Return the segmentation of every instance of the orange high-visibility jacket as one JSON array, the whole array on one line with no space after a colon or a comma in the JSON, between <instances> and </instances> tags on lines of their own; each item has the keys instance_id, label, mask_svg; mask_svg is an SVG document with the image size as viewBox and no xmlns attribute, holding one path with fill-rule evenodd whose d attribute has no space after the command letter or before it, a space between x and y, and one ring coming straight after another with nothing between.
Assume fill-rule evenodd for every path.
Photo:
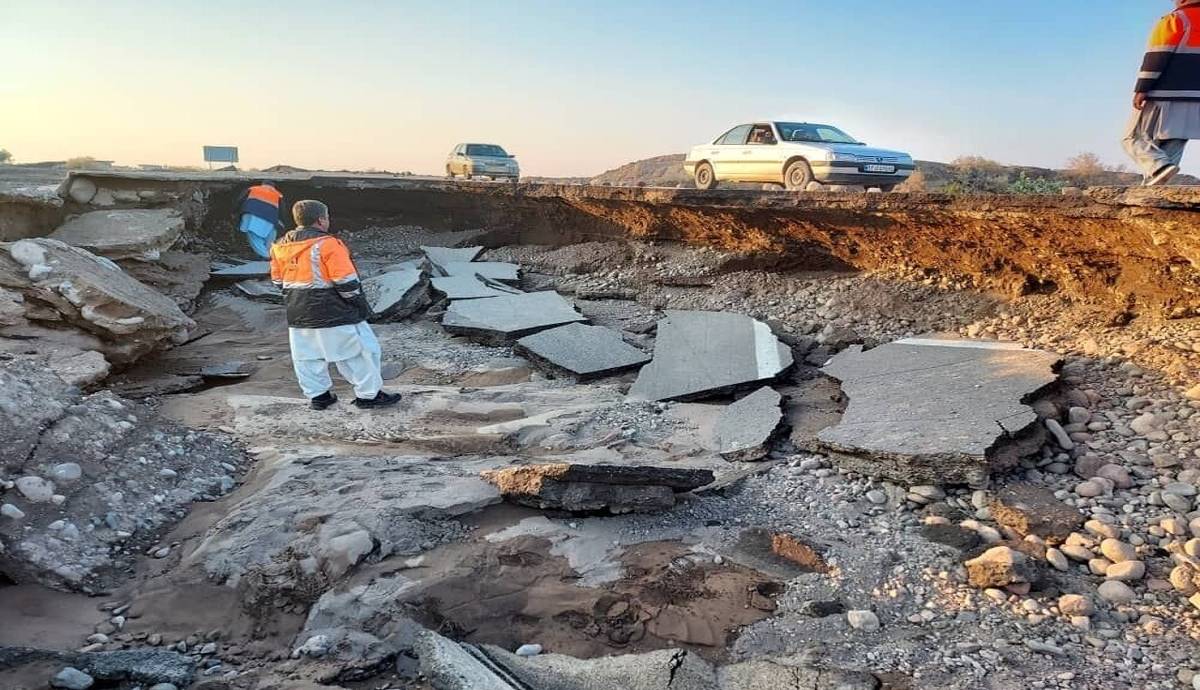
<instances>
[{"instance_id":1,"label":"orange high-visibility jacket","mask_svg":"<svg viewBox=\"0 0 1200 690\"><path fill-rule=\"evenodd\" d=\"M327 328L358 323L367 319L371 312L348 249L340 239L315 228L301 227L290 232L270 247L271 279L284 293L288 325L297 328Z\"/></svg>"},{"instance_id":2,"label":"orange high-visibility jacket","mask_svg":"<svg viewBox=\"0 0 1200 690\"><path fill-rule=\"evenodd\" d=\"M1189 5L1174 11L1161 19L1152 32L1135 88L1135 93L1144 93L1150 100L1167 100L1200 101L1200 5Z\"/></svg>"},{"instance_id":3,"label":"orange high-visibility jacket","mask_svg":"<svg viewBox=\"0 0 1200 690\"><path fill-rule=\"evenodd\" d=\"M279 208L284 195L271 185L260 184L249 187L240 197L238 206L241 213L248 214L264 219L273 224L279 224Z\"/></svg>"}]
</instances>

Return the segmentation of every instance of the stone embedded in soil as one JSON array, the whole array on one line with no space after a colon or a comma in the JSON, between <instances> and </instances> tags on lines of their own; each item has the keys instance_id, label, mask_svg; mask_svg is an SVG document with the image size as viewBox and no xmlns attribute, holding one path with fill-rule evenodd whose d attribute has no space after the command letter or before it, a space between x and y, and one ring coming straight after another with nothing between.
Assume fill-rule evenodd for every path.
<instances>
[{"instance_id":1,"label":"stone embedded in soil","mask_svg":"<svg viewBox=\"0 0 1200 690\"><path fill-rule=\"evenodd\" d=\"M772 534L771 551L776 555L800 566L806 570L812 572L827 573L830 569L828 565L817 551L807 544L791 535L783 533Z\"/></svg>"},{"instance_id":2,"label":"stone embedded in soil","mask_svg":"<svg viewBox=\"0 0 1200 690\"><path fill-rule=\"evenodd\" d=\"M629 392L631 397L649 400L689 400L712 396L774 379L793 364L792 351L778 339L766 324L740 314L704 311L667 311L665 318L659 321L653 360L643 368Z\"/></svg>"},{"instance_id":3,"label":"stone embedded in soil","mask_svg":"<svg viewBox=\"0 0 1200 690\"><path fill-rule=\"evenodd\" d=\"M164 346L184 342L195 323L182 312L174 300L135 280L109 260L55 240L43 238L21 240L7 246L7 251L0 251L0 285L23 295L27 319L45 322L55 327L69 324L99 339L97 346L110 361L123 364L131 362L145 353Z\"/></svg>"},{"instance_id":4,"label":"stone embedded in soil","mask_svg":"<svg viewBox=\"0 0 1200 690\"><path fill-rule=\"evenodd\" d=\"M715 479L713 473L708 470L662 467L646 465L639 466L595 465L556 463L550 464L518 466L483 472L481 477L496 486L506 499L530 507L581 512L605 511L615 514L634 512L655 512L668 509L674 505L676 493L689 491L707 485Z\"/></svg>"},{"instance_id":5,"label":"stone embedded in soil","mask_svg":"<svg viewBox=\"0 0 1200 690\"><path fill-rule=\"evenodd\" d=\"M178 687L188 687L195 678L195 661L187 656L173 651L154 649L134 649L100 652L73 652L21 647L0 647L0 669L10 669L36 665L40 667L51 664L71 667L103 683L103 687L115 686L123 681L128 684L148 686L168 682Z\"/></svg>"},{"instance_id":6,"label":"stone embedded in soil","mask_svg":"<svg viewBox=\"0 0 1200 690\"><path fill-rule=\"evenodd\" d=\"M566 299L554 292L538 292L476 300L460 300L451 302L442 320L443 327L453 334L481 337L493 340L504 340L518 338L553 327L586 320Z\"/></svg>"},{"instance_id":7,"label":"stone embedded in soil","mask_svg":"<svg viewBox=\"0 0 1200 690\"><path fill-rule=\"evenodd\" d=\"M376 578L370 582L352 586L347 589L337 588L325 592L309 611L303 629L294 639L297 646L317 637L324 639L328 662L337 662L341 673L371 670L400 653L410 651L423 628L408 617L406 608L409 604L403 593L413 582L402 576Z\"/></svg>"},{"instance_id":8,"label":"stone embedded in soil","mask_svg":"<svg viewBox=\"0 0 1200 690\"><path fill-rule=\"evenodd\" d=\"M841 422L818 433L814 449L828 452L845 469L909 484L986 484L992 471L1013 467L1021 457L1041 448L1046 431L1031 408L1022 402L1057 380L1058 355L1004 343L933 339L906 339L864 351L861 346L853 346L834 357L821 371L840 381L849 403Z\"/></svg>"},{"instance_id":9,"label":"stone embedded in soil","mask_svg":"<svg viewBox=\"0 0 1200 690\"><path fill-rule=\"evenodd\" d=\"M779 429L783 414L781 407L782 395L766 386L725 407L717 421L714 430L722 457L732 461L755 461L764 458L769 450L769 444Z\"/></svg>"},{"instance_id":10,"label":"stone embedded in soil","mask_svg":"<svg viewBox=\"0 0 1200 690\"><path fill-rule=\"evenodd\" d=\"M473 262L483 250L483 246L477 246L462 248L456 248L421 246L421 250L432 266L436 274L440 276L450 275L443 268L446 264L468 262Z\"/></svg>"},{"instance_id":11,"label":"stone embedded in soil","mask_svg":"<svg viewBox=\"0 0 1200 690\"><path fill-rule=\"evenodd\" d=\"M132 210L109 210L88 212L70 219L48 236L53 239L111 259L139 259L149 261L157 260L162 252L170 248L179 238L184 228L184 220L180 212L170 209L136 209Z\"/></svg>"},{"instance_id":12,"label":"stone embedded in soil","mask_svg":"<svg viewBox=\"0 0 1200 690\"><path fill-rule=\"evenodd\" d=\"M525 353L584 378L604 376L642 365L650 360L650 356L625 342L618 333L607 328L577 323L573 323L524 337L517 341L517 351Z\"/></svg>"},{"instance_id":13,"label":"stone embedded in soil","mask_svg":"<svg viewBox=\"0 0 1200 690\"><path fill-rule=\"evenodd\" d=\"M1008 546L997 546L991 548L976 558L965 562L969 584L978 588L994 588L1035 581L1036 577L1029 556Z\"/></svg>"},{"instance_id":14,"label":"stone embedded in soil","mask_svg":"<svg viewBox=\"0 0 1200 690\"><path fill-rule=\"evenodd\" d=\"M1000 524L1013 530L1020 536L1035 535L1050 544L1061 544L1074 532L1083 527L1084 517L1078 510L1059 501L1051 490L1029 483L1018 483L1003 487L994 494L989 506L992 518Z\"/></svg>"},{"instance_id":15,"label":"stone embedded in soil","mask_svg":"<svg viewBox=\"0 0 1200 690\"><path fill-rule=\"evenodd\" d=\"M498 284L486 284L472 276L465 276L435 277L431 279L431 286L434 291L453 301L458 300L482 299L515 294L524 294L519 290L506 288Z\"/></svg>"},{"instance_id":16,"label":"stone embedded in soil","mask_svg":"<svg viewBox=\"0 0 1200 690\"><path fill-rule=\"evenodd\" d=\"M371 320L375 322L403 319L429 303L428 283L423 272L414 270L407 271L394 271L364 279L362 283L362 289L374 314Z\"/></svg>"}]
</instances>

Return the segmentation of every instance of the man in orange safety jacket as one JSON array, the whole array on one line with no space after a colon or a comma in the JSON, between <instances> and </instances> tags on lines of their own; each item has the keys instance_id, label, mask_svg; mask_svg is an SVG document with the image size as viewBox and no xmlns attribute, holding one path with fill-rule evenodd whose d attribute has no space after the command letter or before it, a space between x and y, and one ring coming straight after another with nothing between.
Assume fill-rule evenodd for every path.
<instances>
[{"instance_id":1,"label":"man in orange safety jacket","mask_svg":"<svg viewBox=\"0 0 1200 690\"><path fill-rule=\"evenodd\" d=\"M353 385L356 397L353 404L361 408L376 408L394 405L400 401L400 395L382 391L381 348L367 320L372 313L347 246L331 230L329 211L323 202L302 199L293 206L293 214L297 227L270 247L271 278L284 294L293 366L301 388L313 409L322 410L337 402L329 372L329 364L333 363L343 377Z\"/></svg>"},{"instance_id":2,"label":"man in orange safety jacket","mask_svg":"<svg viewBox=\"0 0 1200 690\"><path fill-rule=\"evenodd\" d=\"M1123 142L1126 150L1144 174L1144 185L1164 185L1178 173L1187 141L1200 138L1200 0L1175 0L1176 9L1162 18L1153 29L1134 90L1133 105L1135 110Z\"/></svg>"}]
</instances>

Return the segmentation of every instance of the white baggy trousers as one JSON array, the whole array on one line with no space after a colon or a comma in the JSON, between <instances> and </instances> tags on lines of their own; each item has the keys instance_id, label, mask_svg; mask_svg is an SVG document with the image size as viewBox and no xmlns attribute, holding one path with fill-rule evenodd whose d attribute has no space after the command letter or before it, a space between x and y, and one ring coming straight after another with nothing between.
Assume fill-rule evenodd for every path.
<instances>
[{"instance_id":1,"label":"white baggy trousers","mask_svg":"<svg viewBox=\"0 0 1200 690\"><path fill-rule=\"evenodd\" d=\"M301 389L307 398L316 398L332 388L328 364L333 363L343 378L353 385L356 398L373 399L382 388L381 365L381 348L370 326L365 321L355 324L321 329L289 328L289 339L294 369Z\"/></svg>"}]
</instances>

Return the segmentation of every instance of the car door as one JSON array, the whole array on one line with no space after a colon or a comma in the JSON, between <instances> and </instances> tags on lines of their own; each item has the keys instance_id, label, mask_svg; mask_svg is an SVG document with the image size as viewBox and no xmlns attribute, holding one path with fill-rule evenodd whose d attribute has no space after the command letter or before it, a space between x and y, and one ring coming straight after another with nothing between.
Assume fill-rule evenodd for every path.
<instances>
[{"instance_id":1,"label":"car door","mask_svg":"<svg viewBox=\"0 0 1200 690\"><path fill-rule=\"evenodd\" d=\"M718 180L732 180L739 179L742 164L741 153L753 125L745 124L733 128L721 137L717 141L709 150L709 157Z\"/></svg>"},{"instance_id":2,"label":"car door","mask_svg":"<svg viewBox=\"0 0 1200 690\"><path fill-rule=\"evenodd\" d=\"M740 151L743 173L739 179L760 182L776 182L781 180L778 139L773 127L769 124L759 123L752 126L745 146Z\"/></svg>"}]
</instances>

